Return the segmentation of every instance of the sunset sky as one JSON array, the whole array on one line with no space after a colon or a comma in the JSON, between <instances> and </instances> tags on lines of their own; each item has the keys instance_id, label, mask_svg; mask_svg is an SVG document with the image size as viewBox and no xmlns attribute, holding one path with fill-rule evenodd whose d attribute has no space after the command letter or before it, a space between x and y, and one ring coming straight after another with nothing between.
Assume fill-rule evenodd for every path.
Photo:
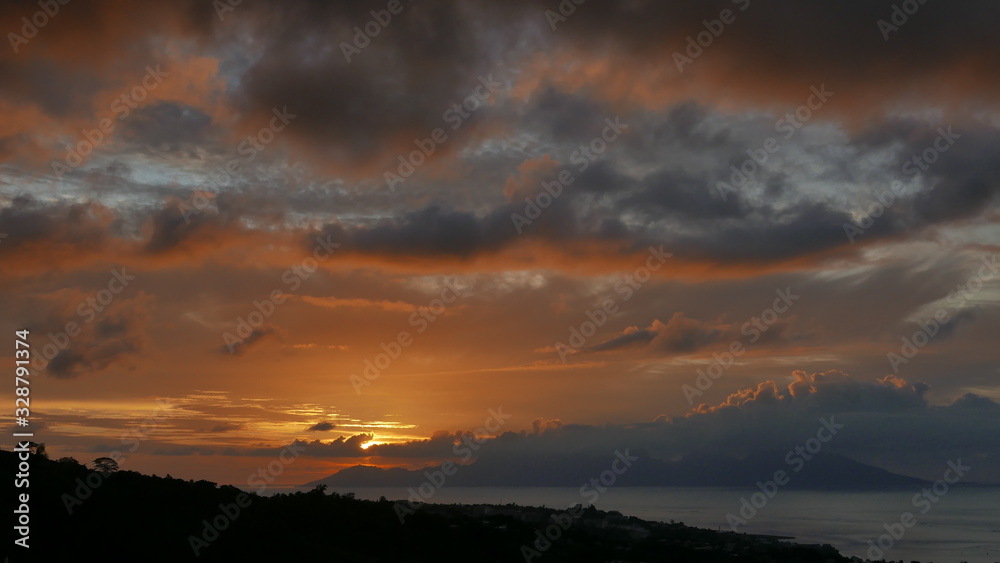
<instances>
[{"instance_id":1,"label":"sunset sky","mask_svg":"<svg viewBox=\"0 0 1000 563\"><path fill-rule=\"evenodd\" d=\"M358 463L417 468L454 457L452 444L502 410L510 451L612 453L628 445L668 459L698 451L782 450L814 434L820 417L833 414L847 427L829 449L893 471L929 479L958 456L976 468L971 480L1000 482L1000 39L1000 4L989 1L933 2L845 1L753 0L476 2L456 0L344 2L196 0L156 3L73 0L49 15L34 2L4 2L0 11L0 233L0 324L6 334L29 328L33 357L31 428L52 454L87 461L120 450L123 469L240 484L292 442L310 442L277 482L303 483ZM13 337L0 353L13 366Z\"/></svg>"}]
</instances>

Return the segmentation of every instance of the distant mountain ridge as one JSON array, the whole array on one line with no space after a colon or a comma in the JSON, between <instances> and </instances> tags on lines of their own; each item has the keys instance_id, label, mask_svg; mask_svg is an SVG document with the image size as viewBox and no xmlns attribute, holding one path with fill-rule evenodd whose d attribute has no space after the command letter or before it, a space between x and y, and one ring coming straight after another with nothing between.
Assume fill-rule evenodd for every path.
<instances>
[{"instance_id":1,"label":"distant mountain ridge","mask_svg":"<svg viewBox=\"0 0 1000 563\"><path fill-rule=\"evenodd\" d=\"M626 469L621 462L617 467L624 472L615 475L615 486L754 487L758 481L774 480L777 471L784 471L789 480L783 488L822 490L877 490L920 487L929 483L923 480L897 474L835 454L825 453L817 454L807 461L801 458L786 459L786 452L766 452L739 458L715 454L692 454L675 461L654 459L646 455L632 455L634 459ZM447 479L448 486L483 487L497 486L510 487L578 487L610 469L613 457L586 455L563 455L559 456L483 456L470 465L459 466ZM309 488L321 484L333 487L416 487L427 480L425 473L440 468L436 466L417 470L398 468L383 469L375 466L357 465L304 485Z\"/></svg>"}]
</instances>

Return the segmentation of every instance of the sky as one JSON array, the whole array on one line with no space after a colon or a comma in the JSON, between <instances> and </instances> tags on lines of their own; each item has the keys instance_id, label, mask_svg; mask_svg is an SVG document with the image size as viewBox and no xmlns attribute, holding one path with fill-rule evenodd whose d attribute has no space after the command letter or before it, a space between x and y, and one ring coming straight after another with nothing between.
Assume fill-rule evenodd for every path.
<instances>
[{"instance_id":1,"label":"sky","mask_svg":"<svg viewBox=\"0 0 1000 563\"><path fill-rule=\"evenodd\" d=\"M87 461L114 453L123 469L240 484L290 448L296 452L274 483L304 483L356 464L418 468L452 459L462 439L506 436L512 452L607 454L628 446L670 459L705 451L735 455L786 449L814 435L823 417L834 416L846 427L825 449L899 473L935 479L951 460L962 458L975 481L1000 483L1000 364L996 346L1000 298L1000 37L994 32L1000 5L990 1L805 3L794 0L413 2L187 1L154 4L100 1L1 4L0 68L0 324L6 334L28 329L32 355L30 428L53 456ZM16 345L8 339L0 357L13 366Z\"/></svg>"}]
</instances>

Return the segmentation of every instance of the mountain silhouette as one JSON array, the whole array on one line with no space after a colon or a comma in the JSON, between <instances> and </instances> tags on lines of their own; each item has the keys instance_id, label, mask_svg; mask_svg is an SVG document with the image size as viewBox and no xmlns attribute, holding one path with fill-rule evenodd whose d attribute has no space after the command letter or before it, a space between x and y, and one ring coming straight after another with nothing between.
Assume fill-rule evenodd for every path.
<instances>
[{"instance_id":1,"label":"mountain silhouette","mask_svg":"<svg viewBox=\"0 0 1000 563\"><path fill-rule=\"evenodd\" d=\"M761 452L741 458L711 453L690 454L674 461L654 459L646 455L629 454L636 458L616 479L615 486L751 487L759 481L774 480L776 471L784 471L788 478L787 489L834 490L886 490L917 487L928 484L922 480L889 472L836 454L820 453L807 460L794 456L789 464L788 452ZM487 455L468 465L459 466L447 480L448 486L485 487L578 487L612 467L612 457L588 455ZM332 475L303 485L309 487L323 484L333 487L405 487L418 486L427 480L426 472L437 470L440 466L411 470L399 468L384 469L373 466L359 465L343 469Z\"/></svg>"}]
</instances>

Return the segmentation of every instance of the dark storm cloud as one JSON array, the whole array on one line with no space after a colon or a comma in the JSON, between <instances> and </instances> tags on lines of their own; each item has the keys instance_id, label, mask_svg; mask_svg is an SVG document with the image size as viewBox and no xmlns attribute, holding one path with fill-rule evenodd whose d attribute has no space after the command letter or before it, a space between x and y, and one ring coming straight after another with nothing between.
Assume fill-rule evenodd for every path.
<instances>
[{"instance_id":1,"label":"dark storm cloud","mask_svg":"<svg viewBox=\"0 0 1000 563\"><path fill-rule=\"evenodd\" d=\"M352 55L349 63L341 45L353 42L354 26L362 27L372 19L370 9L385 9L385 3L340 3L298 2L242 7L248 19L258 26L258 39L264 43L264 54L242 75L240 91L235 94L238 103L252 112L267 113L274 107L287 106L295 113L309 118L296 123L293 133L320 147L334 147L362 159L381 154L392 139L400 135L426 136L435 128L446 126L441 119L446 108L467 98L479 85L478 77L489 74L499 61L493 59L480 26L502 26L509 18L486 20L471 16L501 15L504 10L481 5L477 7L462 2L448 1L429 4L403 3L404 9L360 53Z\"/></svg>"},{"instance_id":2,"label":"dark storm cloud","mask_svg":"<svg viewBox=\"0 0 1000 563\"><path fill-rule=\"evenodd\" d=\"M723 59L732 66L738 62L736 82L746 84L748 77L761 84L767 81L835 82L849 88L870 82L902 88L897 82L901 77L927 73L966 64L985 72L995 68L996 60L987 54L1000 46L991 24L1000 13L1000 6L986 0L922 4L898 31L889 33L889 40L879 31L878 20L890 20L895 2L854 0L832 4L804 4L791 0L755 2L717 0L705 2L691 0L679 2L611 2L580 6L569 20L558 28L559 38L605 50L609 42L639 60L658 50L664 55L685 48L684 39L705 29L702 21L718 18L721 10L730 8L737 18L710 47L705 55ZM995 72L976 78L989 88L997 86Z\"/></svg>"},{"instance_id":3,"label":"dark storm cloud","mask_svg":"<svg viewBox=\"0 0 1000 563\"><path fill-rule=\"evenodd\" d=\"M211 122L211 117L196 109L181 103L169 102L162 102L137 109L125 123L123 132L125 137L132 142L168 151L175 150L183 145L197 144L204 141Z\"/></svg>"},{"instance_id":4,"label":"dark storm cloud","mask_svg":"<svg viewBox=\"0 0 1000 563\"><path fill-rule=\"evenodd\" d=\"M0 60L0 74L12 99L40 103L48 114L84 113L96 91L118 85L104 71L109 60L127 55L140 68L156 59L154 35L194 38L202 49L224 57L232 89L227 93L249 120L282 106L308 118L297 121L290 135L298 136L327 156L373 157L398 142L408 144L410 135L426 135L441 124L444 109L471 94L481 75L522 64L534 53L568 47L582 57L604 58L637 72L655 64L673 71L673 52L684 50L686 38L703 30L703 21L716 18L722 9L732 9L738 17L695 64L724 68L746 97L759 91L783 98L814 83L834 83L845 92L877 85L890 97L901 95L908 79L962 66L973 78L960 86L982 95L997 84L996 61L988 55L1000 45L990 23L1000 8L984 0L925 4L886 42L876 22L891 17L893 1L855 2L805 6L792 0L763 3L725 0L660 3L641 1L595 3L580 7L553 32L544 13L559 4L520 1L492 4L453 0L424 4L403 2L403 10L361 51L346 61L342 44L354 42L355 26L363 28L372 18L370 10L384 10L385 2L318 2L301 0L240 5L220 19L211 3L192 1L139 9L122 2L99 2L63 10L19 58L11 53ZM577 98L547 87L534 94L536 110L553 115L551 132L573 136L598 106L585 83ZM231 64L243 32L252 32L258 56L239 58L245 64ZM696 118L690 105L675 107L672 129L684 134ZM0 16L14 28L23 10L10 6ZM671 127L658 134L671 135Z\"/></svg>"},{"instance_id":5,"label":"dark storm cloud","mask_svg":"<svg viewBox=\"0 0 1000 563\"><path fill-rule=\"evenodd\" d=\"M803 204L795 209L777 211L768 207L761 207L747 213L743 220L736 222L725 222L719 225L706 228L694 235L679 235L669 242L671 248L677 255L702 257L709 259L761 262L784 259L835 248L847 244L842 225L852 219L847 212L834 209L824 203Z\"/></svg>"},{"instance_id":6,"label":"dark storm cloud","mask_svg":"<svg viewBox=\"0 0 1000 563\"><path fill-rule=\"evenodd\" d=\"M220 22L212 10L190 4L156 10L141 19L153 27L199 38L215 54L229 53L240 30L253 30L261 52L248 67L232 67L227 101L235 103L247 124L274 107L286 107L301 117L283 135L347 162L354 156L395 156L394 143L407 144L442 125L442 111L477 88L480 75L498 74L526 63L539 48L572 46L579 57L606 58L626 70L637 64L671 63L670 54L723 8L739 10L739 2L620 2L583 5L553 33L547 27L544 4L519 2L491 5L457 1L406 5L366 48L345 61L342 47L382 4L305 2L241 5ZM760 173L768 199L782 199L782 206L750 201L745 193L721 199L714 184L745 157L746 141L719 124L710 101L673 100L657 110L610 103L598 95L599 84L584 84L572 91L544 81L518 105L510 99L476 112L471 120L489 120L540 136L540 149L562 154L593 137L595 125L618 109L633 128L620 143L576 177L576 181L525 233L555 242L572 237L665 243L679 255L705 260L780 261L848 245L843 229L852 212L817 198L792 202L803 180L790 174ZM806 89L811 78L837 85L838 99L852 95L846 83L886 83L959 62L973 69L991 64L983 53L996 39L981 15L999 10L989 2L926 4L886 43L875 22L890 15L892 2L853 2L807 7L785 0L773 3L752 3L704 55L705 59L740 62L735 81L797 81ZM509 214L524 211L522 199L489 207L480 200L474 211L454 210L446 202L403 213L394 204L372 214L383 219L327 227L356 251L396 255L469 257L499 251L517 240ZM963 138L928 172L929 190L896 205L864 235L868 241L975 214L995 200L999 140L993 130L966 131ZM181 101L165 101L134 111L124 130L128 139L146 146L205 145L214 132L210 115ZM249 202L220 217L204 212L189 220L172 208L152 213L147 250L157 255L179 249L186 241L216 238L221 231L241 229L238 220L261 213ZM912 150L923 150L935 129L895 120L869 127L853 141L859 149L903 142ZM53 116L92 96L93 90L80 85L51 94L78 98L40 102ZM278 205L314 209L328 200L273 188ZM75 15L65 9L62 31L51 29L53 39L96 17L90 7ZM95 48L111 49L137 31L114 29ZM964 37L980 38L986 47L969 50L967 43L951 40L960 26ZM641 174L621 164L614 150L640 162ZM451 191L488 190L464 180ZM61 73L42 64L32 68L43 77ZM641 226L621 218L637 215L658 227ZM966 87L974 88L997 73L982 73ZM56 225L29 226L37 236ZM703 162L693 163L689 151L700 151ZM16 71L19 58L0 61ZM97 62L80 72L96 72Z\"/></svg>"},{"instance_id":7,"label":"dark storm cloud","mask_svg":"<svg viewBox=\"0 0 1000 563\"><path fill-rule=\"evenodd\" d=\"M646 128L649 132L651 145L668 145L683 144L686 148L704 149L721 148L732 144L727 130L718 130L714 131L704 126L707 119L712 117L712 113L704 106L694 101L680 102L667 110L662 119L657 119L657 114L649 115L654 121L651 127Z\"/></svg>"},{"instance_id":8,"label":"dark storm cloud","mask_svg":"<svg viewBox=\"0 0 1000 563\"><path fill-rule=\"evenodd\" d=\"M380 221L372 226L347 229L340 225L329 225L323 232L335 241L345 245L345 250L379 254L404 254L416 256L434 256L438 255L467 258L483 253L496 251L517 236L508 216L499 211L482 218L468 212L458 211L439 205L432 205L425 208L408 213L396 220L390 219ZM316 243L311 237L306 242L311 248Z\"/></svg>"},{"instance_id":9,"label":"dark storm cloud","mask_svg":"<svg viewBox=\"0 0 1000 563\"><path fill-rule=\"evenodd\" d=\"M558 143L578 144L595 136L594 124L599 124L613 111L605 105L585 96L568 94L549 87L532 95L532 98L523 118L523 122L530 127L535 126L549 138Z\"/></svg>"},{"instance_id":10,"label":"dark storm cloud","mask_svg":"<svg viewBox=\"0 0 1000 563\"><path fill-rule=\"evenodd\" d=\"M692 220L713 219L740 218L748 212L740 197L728 197L724 200L718 195L711 177L706 176L698 177L676 170L663 170L643 180L640 189L632 195L619 202L620 209L634 211L659 218L665 215L676 216Z\"/></svg>"},{"instance_id":11,"label":"dark storm cloud","mask_svg":"<svg viewBox=\"0 0 1000 563\"><path fill-rule=\"evenodd\" d=\"M163 54L155 39L165 36L208 38L214 17L210 3L184 0L166 5L139 5L117 0L98 0L71 6L59 6L59 12L31 37L14 48L7 33L23 34L24 28L23 16L30 19L39 9L37 4L7 2L0 4L0 26L5 32L5 48L0 51L0 82L5 86L0 92L0 100L37 105L47 115L58 118L87 117L93 109L93 96L104 90L127 87L117 72L125 68L141 68L158 60Z\"/></svg>"},{"instance_id":12,"label":"dark storm cloud","mask_svg":"<svg viewBox=\"0 0 1000 563\"><path fill-rule=\"evenodd\" d=\"M145 249L151 253L159 253L171 250L176 247L184 241L196 236L205 226L216 221L217 216L213 213L207 213L203 210L196 210L190 203L184 203L184 208L179 201L152 212L149 218L152 227L150 236Z\"/></svg>"},{"instance_id":13,"label":"dark storm cloud","mask_svg":"<svg viewBox=\"0 0 1000 563\"><path fill-rule=\"evenodd\" d=\"M619 171L610 160L598 160L576 176L573 182L569 197L578 193L611 194L622 191L636 184L635 180Z\"/></svg>"},{"instance_id":14,"label":"dark storm cloud","mask_svg":"<svg viewBox=\"0 0 1000 563\"><path fill-rule=\"evenodd\" d=\"M311 426L306 430L311 431L321 431L323 432L332 430L336 428L336 425L330 422L320 422Z\"/></svg>"},{"instance_id":15,"label":"dark storm cloud","mask_svg":"<svg viewBox=\"0 0 1000 563\"><path fill-rule=\"evenodd\" d=\"M285 215L285 205L271 196L262 194L248 195L226 192L205 195L196 192L189 194L183 201L171 196L162 206L149 210L141 210L134 214L133 220L146 224L149 232L145 247L146 252L153 254L166 254L187 244L211 244L215 242L224 242L229 238L249 231L244 224L245 219L251 218L260 226L272 226L281 222Z\"/></svg>"},{"instance_id":16,"label":"dark storm cloud","mask_svg":"<svg viewBox=\"0 0 1000 563\"><path fill-rule=\"evenodd\" d=\"M862 159L871 150L893 148L893 160L885 168L850 179L871 185L869 200L887 202L884 212L865 233L866 237L892 236L943 223L971 218L996 205L1000 186L1000 131L980 123L963 122L957 125L936 126L913 120L893 119L871 125L854 138L848 146L858 149ZM922 190L907 194L919 180ZM870 205L863 205L864 210L871 210Z\"/></svg>"},{"instance_id":17,"label":"dark storm cloud","mask_svg":"<svg viewBox=\"0 0 1000 563\"><path fill-rule=\"evenodd\" d=\"M913 163L912 158L921 158L942 146L949 146L946 152L940 154L936 162L927 161L922 165L928 168L926 174L932 184L931 189L916 196L913 206L917 216L926 223L966 218L978 212L996 199L1000 189L1000 130L979 126L958 126L922 132L919 139L913 139L903 154L910 159L911 170L919 169L921 165ZM947 139L948 134L961 136L955 139Z\"/></svg>"},{"instance_id":18,"label":"dark storm cloud","mask_svg":"<svg viewBox=\"0 0 1000 563\"><path fill-rule=\"evenodd\" d=\"M561 198L574 201L597 193L609 199L601 206L584 205L580 208L592 220L618 226L610 232L624 239L650 238L666 243L680 255L719 259L766 262L797 257L849 245L843 225L856 223L855 209L842 207L830 201L804 199L799 177L762 167L755 179L763 183L764 200L751 203L743 190L721 197L717 182L728 179L729 165L738 166L748 159L745 141L727 137L699 151L699 159L711 163L698 166L670 159L670 152L686 144L707 116L701 112L689 112L688 125L679 127L670 143L660 146L639 135L639 148L634 139L628 139L630 156L647 152L645 159L658 169L640 180L622 173L614 162L602 159L582 173ZM865 229L866 242L915 231L930 226L971 216L992 206L1000 183L996 163L1000 161L996 130L970 125L963 136L924 171L908 161L923 152L940 138L939 128L925 123L904 124L896 120L872 126L847 146L864 154L880 145L902 145L896 162L882 167L879 181L869 181L871 201L885 196L893 182L912 182L918 173L925 176L927 188L914 195L898 196L883 216ZM655 234L635 228L630 232L610 214L638 214L654 222L670 218L673 228Z\"/></svg>"},{"instance_id":19,"label":"dark storm cloud","mask_svg":"<svg viewBox=\"0 0 1000 563\"><path fill-rule=\"evenodd\" d=\"M336 102L364 93L375 94L374 100L389 101L396 93L379 88L366 74L374 74L383 53L393 53L403 84L419 85L420 99L444 99L488 57L486 37L494 42L494 51L513 46L528 25L537 28L541 44L571 44L582 50L607 53L620 49L626 61L660 56L667 60L674 50L683 49L686 37L704 30L703 20L716 18L722 9L734 10L738 18L710 48L715 56L739 61L746 74L758 74L763 79L797 77L807 84L809 79L894 82L898 77L961 63L981 66L995 64L985 53L1000 45L990 23L1000 8L985 0L925 4L886 42L876 22L890 18L894 2L887 0L872 2L855 1L809 6L790 0L763 3L719 0L686 2L605 2L581 6L551 33L544 12L558 7L558 2L542 3L518 1L495 5L458 1L438 2L432 5L407 5L350 65L346 65L339 44L370 19L369 9L384 9L383 3L339 3L297 2L242 8L234 15L253 19L270 48L266 56L249 72L247 99L270 100L269 107L278 101L260 79L269 75L271 84L310 86L293 90L316 92L313 104L303 97L301 107L315 108L321 124L337 124L352 109ZM360 124L385 125L389 117L375 115L375 108L356 108ZM412 98L392 115L413 117L419 100ZM418 68L427 75L416 84L408 73ZM321 107L319 91L331 96L333 102ZM332 86L340 81L347 90L341 95ZM487 36L476 35L484 27L493 31ZM351 85L347 78L362 79Z\"/></svg>"},{"instance_id":20,"label":"dark storm cloud","mask_svg":"<svg viewBox=\"0 0 1000 563\"><path fill-rule=\"evenodd\" d=\"M723 202L706 181L669 168L640 183L622 176L610 165L590 169L581 176L581 185L572 185L519 235L511 214L525 215L524 199L474 213L455 209L444 202L372 221L328 224L320 233L344 245L343 250L372 256L396 256L469 258L500 252L525 236L555 243L566 240L621 241L639 250L651 244L664 244L684 259L768 263L851 246L843 227L857 222L849 209L839 208L830 203L802 201L790 204L751 203L733 195ZM112 246L135 247L140 225L144 250L155 257L181 252L195 244L204 250L253 234L244 221L252 218L256 225L279 226L288 211L277 196L219 193L204 208L194 209L191 202L174 200L158 208L112 211L96 204L44 203L22 196L0 210L0 231L9 235L0 252L13 252L27 243L62 244L91 254ZM927 183L935 187L899 199L864 232L865 242L911 232L983 211L993 204L998 183L990 159L965 159L952 172L942 157L937 168L928 170ZM586 182L601 183L617 203L596 203ZM624 223L621 218L638 213L650 220L646 224ZM303 235L305 251L315 247L315 234ZM937 210L928 216L921 216L924 208Z\"/></svg>"},{"instance_id":21,"label":"dark storm cloud","mask_svg":"<svg viewBox=\"0 0 1000 563\"><path fill-rule=\"evenodd\" d=\"M38 242L86 247L100 246L108 236L105 220L113 214L97 204L89 203L53 204L41 201L29 196L17 196L6 206L0 208L0 231L8 235L0 252L25 244Z\"/></svg>"},{"instance_id":22,"label":"dark storm cloud","mask_svg":"<svg viewBox=\"0 0 1000 563\"><path fill-rule=\"evenodd\" d=\"M104 372L114 365L124 363L138 355L147 344L147 329L150 317L150 297L143 295L130 299L120 298L102 311L100 317L79 316L79 310L89 314L93 309L87 308L84 302L80 302L81 307L73 308L74 316L69 316L66 309L60 307L50 318L47 324L39 326L39 334L56 335L55 340L49 335L49 342L62 343L57 354L50 359L44 369L52 377L67 379ZM68 337L65 331L66 322L76 321L78 326L82 326L78 335ZM92 323L87 322L88 318L93 319Z\"/></svg>"},{"instance_id":23,"label":"dark storm cloud","mask_svg":"<svg viewBox=\"0 0 1000 563\"><path fill-rule=\"evenodd\" d=\"M528 2L511 2L497 6L455 1L423 5L409 5L348 65L341 50L341 41L350 41L353 25L363 26L370 18L367 8L383 8L375 3L352 5L294 2L273 7L243 8L243 15L257 23L262 40L269 44L264 56L247 71L239 98L263 112L286 104L311 117L300 132L313 142L330 143L364 156L378 150L380 143L402 131L425 133L440 125L441 111L456 99L465 98L478 75L497 65L491 54L514 48L525 29L538 28L537 48L553 45L572 45L589 56L619 56L624 64L653 59L672 66L671 53L684 48L685 38L703 30L703 20L715 18L724 7L738 11L739 17L711 47L710 54L721 61L739 62L738 82L789 81L791 76L806 87L812 82L838 83L841 88L872 83L895 85L900 78L960 64L989 68L994 62L982 54L998 41L984 13L998 13L996 5L982 1L924 5L888 43L879 32L876 21L890 17L893 2L850 2L808 7L789 0L751 5L740 13L741 2L611 2L582 6L554 32L547 29L544 10L552 6ZM534 112L550 115L550 130L559 136L576 135L599 106L593 101L547 89L534 93ZM673 127L683 134L696 118L690 105L675 111ZM489 37L476 34L482 26L493 30ZM978 41L976 50L968 49L972 38ZM978 80L996 82L985 73ZM352 139L349 147L339 136Z\"/></svg>"},{"instance_id":24,"label":"dark storm cloud","mask_svg":"<svg viewBox=\"0 0 1000 563\"><path fill-rule=\"evenodd\" d=\"M0 57L0 79L5 84L0 97L19 104L37 104L45 113L54 117L82 116L88 114L91 109L89 102L90 97L98 93L105 84L103 78L96 72L56 64L49 61L34 61L27 59L4 60Z\"/></svg>"}]
</instances>

